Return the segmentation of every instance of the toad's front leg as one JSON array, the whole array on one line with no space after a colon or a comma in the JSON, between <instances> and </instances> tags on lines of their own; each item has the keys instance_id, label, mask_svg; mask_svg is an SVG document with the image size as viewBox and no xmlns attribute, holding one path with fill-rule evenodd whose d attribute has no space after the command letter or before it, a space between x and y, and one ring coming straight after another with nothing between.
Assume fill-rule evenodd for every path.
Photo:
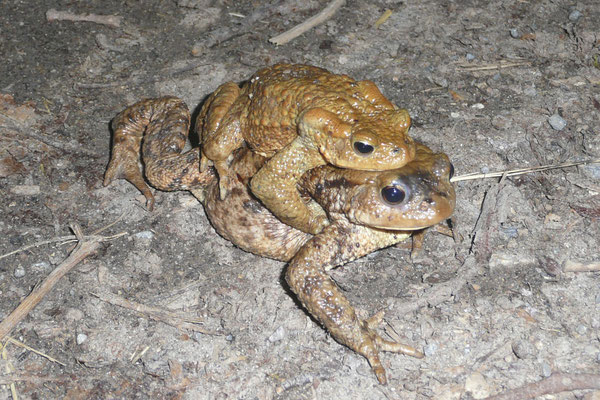
<instances>
[{"instance_id":1,"label":"toad's front leg","mask_svg":"<svg viewBox=\"0 0 600 400\"><path fill-rule=\"evenodd\" d=\"M386 247L406 239L411 234L378 230L337 221L307 243L292 259L287 269L286 278L291 288L310 313L322 323L336 340L367 358L380 383L385 384L387 381L385 371L379 358L379 350L401 353L419 358L423 357L422 353L412 347L383 339L374 329L376 324L381 319L376 317L364 320L358 318L353 307L337 286L325 271L329 267L340 265L370 253L380 248Z\"/></svg>"},{"instance_id":2,"label":"toad's front leg","mask_svg":"<svg viewBox=\"0 0 600 400\"><path fill-rule=\"evenodd\" d=\"M297 188L297 182L306 171L321 165L325 162L316 149L310 149L300 136L298 137L264 164L260 170L255 173L251 180L250 185L253 194L281 221L299 230L312 234L319 234L329 222L324 212L317 207L312 208L304 202Z\"/></svg>"}]
</instances>

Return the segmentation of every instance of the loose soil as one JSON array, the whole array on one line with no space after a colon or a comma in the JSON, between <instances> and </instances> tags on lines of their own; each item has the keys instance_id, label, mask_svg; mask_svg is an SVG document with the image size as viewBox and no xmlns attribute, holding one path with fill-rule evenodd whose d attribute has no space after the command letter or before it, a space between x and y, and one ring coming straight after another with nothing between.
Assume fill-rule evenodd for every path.
<instances>
[{"instance_id":1,"label":"loose soil","mask_svg":"<svg viewBox=\"0 0 600 400\"><path fill-rule=\"evenodd\" d=\"M411 136L451 156L457 175L600 158L600 9L597 0L409 1L349 1L331 19L281 47L267 41L325 8L326 1L149 0L145 1L4 1L0 2L0 255L40 241L71 234L69 224L79 224L87 235L113 222L101 235L128 234L107 242L60 281L42 301L11 333L11 337L57 360L62 364L10 342L0 360L0 399L11 399L10 377L20 398L120 399L125 398L244 399L479 399L549 377L553 372L600 374L600 272L565 272L574 261L586 265L600 261L600 164L590 164L515 177L457 182L457 208L453 218L454 239L430 231L419 254L403 248L385 249L331 272L334 279L364 316L385 309L384 331L425 351L423 360L388 353L382 355L390 384L379 386L365 359L337 343L299 306L282 278L284 264L243 252L216 234L206 219L202 206L187 192L157 193L155 212L146 211L142 195L125 181L101 186L110 151L110 120L126 106L146 97L178 95L196 112L203 99L225 80L241 82L259 68L280 61L313 64L360 79L372 79L392 101L409 110L414 122ZM58 242L37 247L0 259L0 320L4 319L72 250L73 243ZM195 319L201 331L169 325L150 315L106 302L107 294ZM119 27L91 22L46 19L49 9L73 13L121 16ZM600 392L578 391L552 395L552 399L599 398ZM393 14L377 28L374 23L389 9Z\"/></svg>"}]
</instances>

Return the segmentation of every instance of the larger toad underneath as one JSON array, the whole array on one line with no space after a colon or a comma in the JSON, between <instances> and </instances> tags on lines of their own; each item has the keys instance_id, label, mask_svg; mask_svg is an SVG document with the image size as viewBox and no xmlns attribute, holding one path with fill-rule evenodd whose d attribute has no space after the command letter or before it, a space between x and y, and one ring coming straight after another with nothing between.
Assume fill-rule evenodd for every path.
<instances>
[{"instance_id":1,"label":"larger toad underneath","mask_svg":"<svg viewBox=\"0 0 600 400\"><path fill-rule=\"evenodd\" d=\"M117 178L125 178L144 191L150 201L153 197L142 175L141 160L145 166L145 176L153 186L166 190L189 190L202 200L212 223L219 233L247 251L288 262L286 280L305 308L324 325L336 340L366 357L380 382L385 383L387 378L379 357L379 351L399 352L420 357L421 353L411 347L384 339L375 330L378 318L361 320L350 303L328 274L327 270L406 239L412 230L434 225L451 215L455 202L454 190L449 181L452 169L447 156L434 152L418 144L416 158L400 169L382 172L359 171L322 166L308 172L299 181L302 192L310 196L326 211L331 223L319 234L312 236L284 224L272 215L248 190L248 183L264 162L264 158L245 149L237 153L231 168L231 194L224 200L220 200L215 170L199 171L199 149L182 153L188 133L189 112L181 100L174 98L162 98L142 101L130 107L117 116L113 122L115 133L111 160L105 176L105 185Z\"/></svg>"}]
</instances>

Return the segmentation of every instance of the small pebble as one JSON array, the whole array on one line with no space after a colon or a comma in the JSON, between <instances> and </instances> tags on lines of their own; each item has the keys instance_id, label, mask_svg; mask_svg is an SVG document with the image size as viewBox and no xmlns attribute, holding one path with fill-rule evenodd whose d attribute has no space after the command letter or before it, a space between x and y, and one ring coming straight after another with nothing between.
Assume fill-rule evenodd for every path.
<instances>
[{"instance_id":1,"label":"small pebble","mask_svg":"<svg viewBox=\"0 0 600 400\"><path fill-rule=\"evenodd\" d=\"M531 297L533 295L532 291L524 288L522 288L519 292L522 296L527 297Z\"/></svg>"},{"instance_id":2,"label":"small pebble","mask_svg":"<svg viewBox=\"0 0 600 400\"><path fill-rule=\"evenodd\" d=\"M585 325L581 324L579 324L576 328L576 332L581 335L585 335L587 331L587 327Z\"/></svg>"},{"instance_id":3,"label":"small pebble","mask_svg":"<svg viewBox=\"0 0 600 400\"><path fill-rule=\"evenodd\" d=\"M39 186L37 185L13 185L10 190L13 194L23 196L32 196L40 194L41 191Z\"/></svg>"},{"instance_id":4,"label":"small pebble","mask_svg":"<svg viewBox=\"0 0 600 400\"><path fill-rule=\"evenodd\" d=\"M68 308L65 314L65 319L71 321L76 321L80 320L84 318L84 314L81 310L74 308Z\"/></svg>"},{"instance_id":5,"label":"small pebble","mask_svg":"<svg viewBox=\"0 0 600 400\"><path fill-rule=\"evenodd\" d=\"M270 336L269 335L268 341L273 343L279 341L280 341L284 338L286 333L284 328L282 327L284 326L279 326L274 333Z\"/></svg>"},{"instance_id":6,"label":"small pebble","mask_svg":"<svg viewBox=\"0 0 600 400\"><path fill-rule=\"evenodd\" d=\"M524 94L526 94L528 96L532 97L537 95L537 91L536 91L535 87L531 86L524 89Z\"/></svg>"},{"instance_id":7,"label":"small pebble","mask_svg":"<svg viewBox=\"0 0 600 400\"><path fill-rule=\"evenodd\" d=\"M519 31L515 28L511 28L513 29L510 29L510 35L511 37L516 39L520 37Z\"/></svg>"},{"instance_id":8,"label":"small pebble","mask_svg":"<svg viewBox=\"0 0 600 400\"><path fill-rule=\"evenodd\" d=\"M486 174L490 172L490 168L486 166L482 167L481 167L480 171L482 172L480 173Z\"/></svg>"},{"instance_id":9,"label":"small pebble","mask_svg":"<svg viewBox=\"0 0 600 400\"><path fill-rule=\"evenodd\" d=\"M225 340L229 342L233 342L235 339L235 338L232 334L228 334L225 338Z\"/></svg>"},{"instance_id":10,"label":"small pebble","mask_svg":"<svg viewBox=\"0 0 600 400\"><path fill-rule=\"evenodd\" d=\"M147 230L145 231L141 231L135 234L135 237L141 239L151 239L154 237L154 233L151 231Z\"/></svg>"},{"instance_id":11,"label":"small pebble","mask_svg":"<svg viewBox=\"0 0 600 400\"><path fill-rule=\"evenodd\" d=\"M484 104L480 103L476 103L471 106L471 107L475 109L480 109L478 110L485 108Z\"/></svg>"},{"instance_id":12,"label":"small pebble","mask_svg":"<svg viewBox=\"0 0 600 400\"><path fill-rule=\"evenodd\" d=\"M582 14L579 10L575 10L571 12L568 18L569 18L569 20L573 22L577 22L578 20L582 15Z\"/></svg>"},{"instance_id":13,"label":"small pebble","mask_svg":"<svg viewBox=\"0 0 600 400\"><path fill-rule=\"evenodd\" d=\"M541 365L541 373L543 377L548 377L552 374L552 370L550 365L547 362L543 361Z\"/></svg>"},{"instance_id":14,"label":"small pebble","mask_svg":"<svg viewBox=\"0 0 600 400\"><path fill-rule=\"evenodd\" d=\"M50 263L46 261L43 261L35 263L32 266L33 268L45 270L50 268Z\"/></svg>"},{"instance_id":15,"label":"small pebble","mask_svg":"<svg viewBox=\"0 0 600 400\"><path fill-rule=\"evenodd\" d=\"M475 59L475 55L471 54L472 53L467 53L466 55L466 59L467 61L471 61Z\"/></svg>"},{"instance_id":16,"label":"small pebble","mask_svg":"<svg viewBox=\"0 0 600 400\"><path fill-rule=\"evenodd\" d=\"M505 296L501 296L496 299L496 304L505 310L508 310L513 308L513 306L510 300Z\"/></svg>"},{"instance_id":17,"label":"small pebble","mask_svg":"<svg viewBox=\"0 0 600 400\"><path fill-rule=\"evenodd\" d=\"M20 266L17 266L14 271L14 276L17 278L21 278L25 276L25 271L24 267Z\"/></svg>"},{"instance_id":18,"label":"small pebble","mask_svg":"<svg viewBox=\"0 0 600 400\"><path fill-rule=\"evenodd\" d=\"M451 118L459 118L460 116L460 114L456 112L451 112L450 114Z\"/></svg>"},{"instance_id":19,"label":"small pebble","mask_svg":"<svg viewBox=\"0 0 600 400\"><path fill-rule=\"evenodd\" d=\"M136 233L133 237L136 246L143 247L148 247L150 246L155 235L154 232L150 231L151 230L147 230L145 231L141 231Z\"/></svg>"},{"instance_id":20,"label":"small pebble","mask_svg":"<svg viewBox=\"0 0 600 400\"><path fill-rule=\"evenodd\" d=\"M532 358L535 353L535 349L533 345L529 342L524 340L518 340L520 341L513 342L511 346L513 352L517 358L521 359L525 359Z\"/></svg>"},{"instance_id":21,"label":"small pebble","mask_svg":"<svg viewBox=\"0 0 600 400\"><path fill-rule=\"evenodd\" d=\"M498 115L493 117L491 122L492 126L493 126L498 129L507 129L511 128L512 124L511 120L510 119L506 117L501 115Z\"/></svg>"},{"instance_id":22,"label":"small pebble","mask_svg":"<svg viewBox=\"0 0 600 400\"><path fill-rule=\"evenodd\" d=\"M560 115L556 114L555 114L548 118L548 122L554 130L560 131L564 129L566 127L567 123Z\"/></svg>"},{"instance_id":23,"label":"small pebble","mask_svg":"<svg viewBox=\"0 0 600 400\"><path fill-rule=\"evenodd\" d=\"M465 391L470 392L474 399L482 399L486 398L490 395L491 389L489 384L484 376L480 372L476 372L466 377L465 384Z\"/></svg>"},{"instance_id":24,"label":"small pebble","mask_svg":"<svg viewBox=\"0 0 600 400\"><path fill-rule=\"evenodd\" d=\"M502 226L501 229L502 233L504 233L507 237L511 238L515 238L518 237L518 230L516 227L512 226Z\"/></svg>"},{"instance_id":25,"label":"small pebble","mask_svg":"<svg viewBox=\"0 0 600 400\"><path fill-rule=\"evenodd\" d=\"M438 348L438 345L435 343L430 343L425 346L423 350L426 357L429 357L435 354Z\"/></svg>"},{"instance_id":26,"label":"small pebble","mask_svg":"<svg viewBox=\"0 0 600 400\"><path fill-rule=\"evenodd\" d=\"M79 333L78 335L77 333L76 342L79 346L80 345L87 340L88 336L87 335L83 333Z\"/></svg>"},{"instance_id":27,"label":"small pebble","mask_svg":"<svg viewBox=\"0 0 600 400\"><path fill-rule=\"evenodd\" d=\"M449 84L447 79L442 77L436 76L435 75L432 79L434 83L441 87L445 88L448 87Z\"/></svg>"},{"instance_id":28,"label":"small pebble","mask_svg":"<svg viewBox=\"0 0 600 400\"><path fill-rule=\"evenodd\" d=\"M580 166L583 174L593 179L600 179L600 164L587 164L589 165L584 165Z\"/></svg>"}]
</instances>

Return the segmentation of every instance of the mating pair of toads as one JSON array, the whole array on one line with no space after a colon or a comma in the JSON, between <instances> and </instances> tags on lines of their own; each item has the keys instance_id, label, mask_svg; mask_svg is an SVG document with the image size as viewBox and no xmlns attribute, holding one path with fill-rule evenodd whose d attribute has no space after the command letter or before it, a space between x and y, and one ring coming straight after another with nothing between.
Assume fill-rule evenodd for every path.
<instances>
[{"instance_id":1,"label":"mating pair of toads","mask_svg":"<svg viewBox=\"0 0 600 400\"><path fill-rule=\"evenodd\" d=\"M207 98L197 118L196 129L202 146L184 152L191 118L187 106L178 98L172 97L144 100L131 106L114 118L112 125L114 132L112 157L105 175L105 186L117 178L125 178L145 194L149 209L154 205L154 198L145 180L159 190L188 190L201 200L216 231L244 250L287 262L286 281L309 313L321 322L336 340L367 358L380 383L386 384L386 374L379 358L379 351L398 352L417 357L423 354L412 347L384 339L375 330L381 319L382 312L367 320L359 320L353 307L328 275L327 270L407 239L413 231L434 225L448 218L454 210L455 196L450 180L453 168L447 156L415 142L407 135L411 120L406 110L399 108L385 98L372 81L359 81L312 66L280 64L257 71L241 88L233 82L223 84Z\"/></svg>"}]
</instances>

